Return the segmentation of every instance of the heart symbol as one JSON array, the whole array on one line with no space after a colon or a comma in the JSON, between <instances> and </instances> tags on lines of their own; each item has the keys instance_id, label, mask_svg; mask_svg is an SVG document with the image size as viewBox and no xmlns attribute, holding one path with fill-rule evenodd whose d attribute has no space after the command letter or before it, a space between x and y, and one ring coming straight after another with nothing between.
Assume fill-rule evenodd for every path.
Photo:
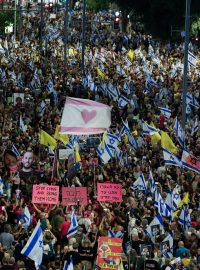
<instances>
[{"instance_id":1,"label":"heart symbol","mask_svg":"<svg viewBox=\"0 0 200 270\"><path fill-rule=\"evenodd\" d=\"M95 110L89 111L85 109L86 110L81 111L81 114L83 119L86 124L96 116L96 111Z\"/></svg>"}]
</instances>

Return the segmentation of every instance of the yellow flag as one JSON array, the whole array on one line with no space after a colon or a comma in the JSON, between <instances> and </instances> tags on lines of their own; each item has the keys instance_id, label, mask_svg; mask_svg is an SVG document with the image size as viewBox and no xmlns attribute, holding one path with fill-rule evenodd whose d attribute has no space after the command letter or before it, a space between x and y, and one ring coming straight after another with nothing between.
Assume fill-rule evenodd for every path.
<instances>
[{"instance_id":1,"label":"yellow flag","mask_svg":"<svg viewBox=\"0 0 200 270\"><path fill-rule=\"evenodd\" d=\"M69 56L71 56L75 55L74 50L75 49L71 48L69 50Z\"/></svg>"},{"instance_id":2,"label":"yellow flag","mask_svg":"<svg viewBox=\"0 0 200 270\"><path fill-rule=\"evenodd\" d=\"M174 217L177 217L179 214L181 209L184 204L188 204L189 202L189 193L187 192L184 196L180 203L178 204L177 209L179 209L174 212Z\"/></svg>"},{"instance_id":3,"label":"yellow flag","mask_svg":"<svg viewBox=\"0 0 200 270\"><path fill-rule=\"evenodd\" d=\"M75 149L75 160L76 162L80 162L81 160L80 155L78 150L78 146L76 146Z\"/></svg>"},{"instance_id":4,"label":"yellow flag","mask_svg":"<svg viewBox=\"0 0 200 270\"><path fill-rule=\"evenodd\" d=\"M167 133L163 131L161 131L161 146L166 149L175 154L179 151L178 150L177 147L176 147L171 139Z\"/></svg>"},{"instance_id":5,"label":"yellow flag","mask_svg":"<svg viewBox=\"0 0 200 270\"><path fill-rule=\"evenodd\" d=\"M128 144L128 137L125 133L124 138L124 143L127 144Z\"/></svg>"},{"instance_id":6,"label":"yellow flag","mask_svg":"<svg viewBox=\"0 0 200 270\"><path fill-rule=\"evenodd\" d=\"M129 50L127 54L127 55L132 62L134 58L134 51L133 50Z\"/></svg>"},{"instance_id":7,"label":"yellow flag","mask_svg":"<svg viewBox=\"0 0 200 270\"><path fill-rule=\"evenodd\" d=\"M47 146L50 146L52 150L54 150L57 144L56 140L51 136L47 133L45 131L41 130L40 135L40 144Z\"/></svg>"},{"instance_id":8,"label":"yellow flag","mask_svg":"<svg viewBox=\"0 0 200 270\"><path fill-rule=\"evenodd\" d=\"M102 147L104 145L107 135L107 133L105 131L103 134L102 140L99 146L100 147Z\"/></svg>"},{"instance_id":9,"label":"yellow flag","mask_svg":"<svg viewBox=\"0 0 200 270\"><path fill-rule=\"evenodd\" d=\"M151 144L153 145L157 143L161 140L161 136L160 136L159 132L157 132L150 136L151 138ZM156 128L153 122L151 122L150 125L155 128Z\"/></svg>"},{"instance_id":10,"label":"yellow flag","mask_svg":"<svg viewBox=\"0 0 200 270\"><path fill-rule=\"evenodd\" d=\"M57 125L56 128L54 135L54 137L55 139L60 141L63 142L64 146L65 145L69 142L69 138L67 134L59 134L60 125Z\"/></svg>"},{"instance_id":11,"label":"yellow flag","mask_svg":"<svg viewBox=\"0 0 200 270\"><path fill-rule=\"evenodd\" d=\"M108 77L104 74L106 73L103 73L97 66L97 73L99 77L100 77L104 80L108 79Z\"/></svg>"}]
</instances>

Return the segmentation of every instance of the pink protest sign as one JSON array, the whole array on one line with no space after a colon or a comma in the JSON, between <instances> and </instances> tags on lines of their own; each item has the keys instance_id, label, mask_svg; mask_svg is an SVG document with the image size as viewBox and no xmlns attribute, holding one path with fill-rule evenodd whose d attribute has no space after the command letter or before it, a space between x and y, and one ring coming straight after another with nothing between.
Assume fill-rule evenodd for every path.
<instances>
[{"instance_id":1,"label":"pink protest sign","mask_svg":"<svg viewBox=\"0 0 200 270\"><path fill-rule=\"evenodd\" d=\"M79 201L80 205L86 205L88 204L87 193L87 188L85 187L62 187L62 204L65 205L74 205L78 203Z\"/></svg>"},{"instance_id":2,"label":"pink protest sign","mask_svg":"<svg viewBox=\"0 0 200 270\"><path fill-rule=\"evenodd\" d=\"M97 200L101 202L121 202L122 200L122 186L121 184L117 184L101 183L97 183Z\"/></svg>"},{"instance_id":3,"label":"pink protest sign","mask_svg":"<svg viewBox=\"0 0 200 270\"><path fill-rule=\"evenodd\" d=\"M59 186L41 185L33 185L32 196L32 203L47 204L58 204L59 202Z\"/></svg>"}]
</instances>

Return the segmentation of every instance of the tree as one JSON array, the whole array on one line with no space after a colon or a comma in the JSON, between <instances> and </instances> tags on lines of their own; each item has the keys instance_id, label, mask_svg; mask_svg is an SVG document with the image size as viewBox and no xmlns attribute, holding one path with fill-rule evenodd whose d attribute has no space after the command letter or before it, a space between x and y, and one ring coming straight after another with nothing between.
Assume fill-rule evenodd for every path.
<instances>
[{"instance_id":1,"label":"tree","mask_svg":"<svg viewBox=\"0 0 200 270\"><path fill-rule=\"evenodd\" d=\"M110 7L109 6L110 1L108 0L86 0L86 1L88 8L95 10L97 12L101 10L106 10Z\"/></svg>"},{"instance_id":2,"label":"tree","mask_svg":"<svg viewBox=\"0 0 200 270\"><path fill-rule=\"evenodd\" d=\"M0 14L0 32L1 34L5 33L5 27L11 25L9 24L14 24L14 11L1 11ZM19 15L17 11L17 24L19 20Z\"/></svg>"}]
</instances>

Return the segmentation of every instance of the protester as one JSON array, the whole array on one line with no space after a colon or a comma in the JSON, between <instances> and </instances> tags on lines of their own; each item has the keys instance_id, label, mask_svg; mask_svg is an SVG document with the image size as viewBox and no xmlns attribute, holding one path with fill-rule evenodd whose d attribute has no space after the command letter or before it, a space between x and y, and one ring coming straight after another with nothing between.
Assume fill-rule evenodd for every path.
<instances>
[{"instance_id":1,"label":"protester","mask_svg":"<svg viewBox=\"0 0 200 270\"><path fill-rule=\"evenodd\" d=\"M196 269L200 268L199 233L200 218L199 213L200 168L199 163L200 156L199 123L199 62L194 59L189 65L186 110L185 140L182 128L183 120L181 112L182 106L183 44L154 41L150 36L132 31L130 33L113 31L109 22L113 20L113 15L108 12L87 13L88 20L92 22L87 28L86 39L84 75L81 69L81 24L72 20L80 21L82 14L78 8L71 17L67 48L67 62L64 63L63 11L58 12L54 20L48 13L44 14L45 27L42 36L42 42L39 41L39 15L38 11L23 12L20 37L15 40L9 35L0 40L0 71L1 97L0 116L1 152L0 185L0 258L2 269L35 269L34 262L22 251L39 221L41 229L38 233L43 237L43 250L37 253L42 254L41 269L62 269L66 263L72 263L77 270L85 268L89 270L97 267L98 243L99 237L114 237L122 239L123 252L121 256L123 264L133 270L150 269ZM72 136L64 137L58 133L66 97L85 98L111 106L111 126L104 135ZM87 204L83 205L78 197L72 204L64 205L60 193L58 203L53 205L32 202L32 187L37 184L54 185L61 187L87 187ZM122 185L122 202L99 202L97 183L118 184ZM190 42L190 49L193 56L199 59L200 55L199 48ZM105 261L116 269L121 264L113 258L108 259L105 251ZM70 152L62 159L60 154L63 149ZM41 130L47 133L50 137L41 139ZM107 244L103 242L102 247L109 249Z\"/></svg>"}]
</instances>

